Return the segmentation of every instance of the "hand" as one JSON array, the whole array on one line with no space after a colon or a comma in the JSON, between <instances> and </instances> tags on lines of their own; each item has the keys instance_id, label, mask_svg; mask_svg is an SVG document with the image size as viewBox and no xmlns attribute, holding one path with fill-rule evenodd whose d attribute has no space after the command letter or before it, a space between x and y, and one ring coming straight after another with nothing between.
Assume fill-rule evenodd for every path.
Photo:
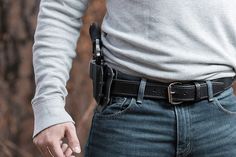
<instances>
[{"instance_id":1,"label":"hand","mask_svg":"<svg viewBox=\"0 0 236 157\"><path fill-rule=\"evenodd\" d=\"M66 123L58 124L50 127L44 130L36 136L33 140L34 143L37 147L44 157L75 157L71 154L74 152L75 153L80 153L81 149L79 141L76 133L76 129L73 123L72 122L68 122ZM64 143L63 145L62 140L63 138L67 138L68 144Z\"/></svg>"}]
</instances>

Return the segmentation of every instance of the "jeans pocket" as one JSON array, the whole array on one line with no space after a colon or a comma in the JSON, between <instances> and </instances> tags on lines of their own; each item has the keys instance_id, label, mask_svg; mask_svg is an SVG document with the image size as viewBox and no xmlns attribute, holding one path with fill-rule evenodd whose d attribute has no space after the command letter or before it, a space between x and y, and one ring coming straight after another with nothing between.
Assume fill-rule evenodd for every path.
<instances>
[{"instance_id":1,"label":"jeans pocket","mask_svg":"<svg viewBox=\"0 0 236 157\"><path fill-rule=\"evenodd\" d=\"M236 97L233 92L233 89L231 88L229 89L228 89L220 94L218 96L214 97L213 102L220 110L228 114L231 114L236 115Z\"/></svg>"},{"instance_id":2,"label":"jeans pocket","mask_svg":"<svg viewBox=\"0 0 236 157\"><path fill-rule=\"evenodd\" d=\"M108 105L105 106L101 108L102 107L97 107L97 109L95 111L95 118L113 118L117 118L124 114L132 109L132 105L133 107L136 103L136 102L135 98L121 97L113 97Z\"/></svg>"}]
</instances>

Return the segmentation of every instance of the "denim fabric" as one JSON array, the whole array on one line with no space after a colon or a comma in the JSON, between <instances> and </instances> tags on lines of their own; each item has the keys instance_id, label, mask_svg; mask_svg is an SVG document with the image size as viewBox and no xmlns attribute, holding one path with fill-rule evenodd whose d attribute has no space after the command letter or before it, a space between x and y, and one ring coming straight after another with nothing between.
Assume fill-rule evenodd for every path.
<instances>
[{"instance_id":1,"label":"denim fabric","mask_svg":"<svg viewBox=\"0 0 236 157\"><path fill-rule=\"evenodd\" d=\"M153 100L143 99L142 103L137 103L136 98L120 97L113 97L109 105L102 108L99 106L96 110L93 119L89 138L85 150L85 157L236 157L236 96L232 94L234 89L230 88L210 100L204 100L194 103L186 103L176 106L171 105L165 100Z\"/></svg>"}]
</instances>

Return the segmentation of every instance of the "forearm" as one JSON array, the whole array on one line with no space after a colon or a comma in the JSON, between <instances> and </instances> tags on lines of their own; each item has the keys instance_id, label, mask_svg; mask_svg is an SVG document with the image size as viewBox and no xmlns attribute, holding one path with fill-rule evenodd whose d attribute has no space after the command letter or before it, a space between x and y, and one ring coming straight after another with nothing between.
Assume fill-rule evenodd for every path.
<instances>
[{"instance_id":1,"label":"forearm","mask_svg":"<svg viewBox=\"0 0 236 157\"><path fill-rule=\"evenodd\" d=\"M35 97L32 102L35 118L34 136L42 130L52 125L69 121L73 121L64 108L65 104L65 98L67 94L67 91L65 87L69 77L69 73L72 64L72 60L76 55L76 51L75 53L77 39L79 36L79 31L82 24L81 16L82 17L87 4L87 0L41 0L40 10L38 18L38 23L35 35L35 42L33 48L33 63L35 75L36 87Z\"/></svg>"}]
</instances>

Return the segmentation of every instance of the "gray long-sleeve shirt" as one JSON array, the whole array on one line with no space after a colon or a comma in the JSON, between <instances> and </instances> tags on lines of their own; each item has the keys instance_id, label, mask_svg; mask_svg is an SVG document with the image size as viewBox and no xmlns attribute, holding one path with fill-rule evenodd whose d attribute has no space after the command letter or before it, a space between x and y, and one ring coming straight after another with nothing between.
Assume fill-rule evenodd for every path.
<instances>
[{"instance_id":1,"label":"gray long-sleeve shirt","mask_svg":"<svg viewBox=\"0 0 236 157\"><path fill-rule=\"evenodd\" d=\"M235 75L236 65L236 0L212 0L210 1L202 0L107 0L107 12L102 25L103 34L102 39L105 46L104 50L105 58L108 64L114 68L126 73L138 76L141 76L165 82L191 80L204 80L214 79L222 77L231 77ZM75 49L76 43L81 25L81 18L88 3L88 0L42 0L38 19L38 23L35 35L35 43L33 49L33 60L36 83L37 86L35 96L32 102L35 118L34 135L46 128L55 124L71 121L73 121L64 108L67 91L65 87L66 83L69 78L69 72L71 68L72 60L76 56Z\"/></svg>"}]
</instances>

